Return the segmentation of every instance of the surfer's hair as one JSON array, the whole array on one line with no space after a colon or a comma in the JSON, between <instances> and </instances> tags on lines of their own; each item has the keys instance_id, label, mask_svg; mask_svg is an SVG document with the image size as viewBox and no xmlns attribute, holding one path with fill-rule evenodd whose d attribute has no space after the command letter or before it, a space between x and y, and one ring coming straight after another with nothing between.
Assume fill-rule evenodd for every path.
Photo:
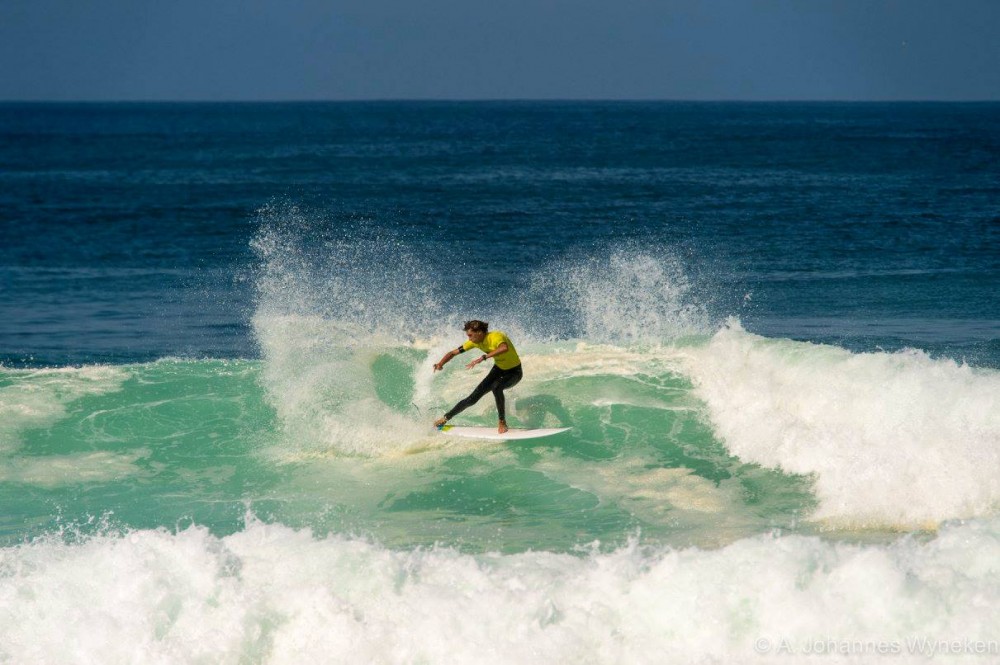
<instances>
[{"instance_id":1,"label":"surfer's hair","mask_svg":"<svg viewBox=\"0 0 1000 665\"><path fill-rule=\"evenodd\" d=\"M485 333L488 331L488 323L483 321L477 320L471 320L464 323L463 331L469 331Z\"/></svg>"}]
</instances>

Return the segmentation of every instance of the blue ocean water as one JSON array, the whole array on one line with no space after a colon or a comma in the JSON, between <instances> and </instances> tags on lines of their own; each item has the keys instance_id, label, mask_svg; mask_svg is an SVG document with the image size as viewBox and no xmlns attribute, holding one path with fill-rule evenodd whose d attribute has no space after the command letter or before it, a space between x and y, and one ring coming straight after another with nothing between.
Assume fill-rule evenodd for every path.
<instances>
[{"instance_id":1,"label":"blue ocean water","mask_svg":"<svg viewBox=\"0 0 1000 665\"><path fill-rule=\"evenodd\" d=\"M959 658L950 641L973 640L998 659L1000 518L1000 104L366 102L301 104L0 104L0 574L0 661L40 662L264 662L356 659L383 662L783 662L826 644L825 662L872 662L876 643L895 644L894 663ZM513 426L572 426L556 438L502 445L444 440L428 424L480 381L457 361L436 375L431 364L463 339L462 320L482 318L510 335L524 359L525 380L510 393ZM488 398L460 417L470 425L496 422Z\"/></svg>"}]
</instances>

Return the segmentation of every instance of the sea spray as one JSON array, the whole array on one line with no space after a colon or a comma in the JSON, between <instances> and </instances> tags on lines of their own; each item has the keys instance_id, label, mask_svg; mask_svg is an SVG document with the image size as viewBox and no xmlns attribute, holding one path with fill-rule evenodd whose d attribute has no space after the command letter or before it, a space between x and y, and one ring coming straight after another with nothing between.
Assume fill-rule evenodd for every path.
<instances>
[{"instance_id":1,"label":"sea spray","mask_svg":"<svg viewBox=\"0 0 1000 665\"><path fill-rule=\"evenodd\" d=\"M574 252L541 268L533 275L530 304L536 311L525 315L539 327L549 326L548 335L563 338L577 336L588 341L628 345L638 343L658 343L692 335L711 333L712 317L708 306L711 301L708 280L700 282L693 278L691 267L670 247L642 246L635 242L622 242L608 245L586 254ZM546 312L546 317L540 317L538 311Z\"/></svg>"},{"instance_id":2,"label":"sea spray","mask_svg":"<svg viewBox=\"0 0 1000 665\"><path fill-rule=\"evenodd\" d=\"M256 284L257 294L255 323L262 317L277 314L323 317L344 330L343 344L364 343L367 336L382 336L392 339L424 334L440 325L442 312L435 289L436 283L427 272L426 263L413 254L404 238L365 219L335 220L318 213L311 213L289 204L274 203L259 210L258 231L251 243L258 259Z\"/></svg>"},{"instance_id":3,"label":"sea spray","mask_svg":"<svg viewBox=\"0 0 1000 665\"><path fill-rule=\"evenodd\" d=\"M260 229L252 244L260 262L257 284L257 309L252 320L265 363L263 382L287 433L286 444L304 450L338 450L345 453L375 454L406 447L419 438L421 428L409 412L378 400L372 366L385 357L395 358L403 369L400 379L412 384L418 358L400 349L410 346L440 324L431 282L400 240L362 221L348 226L331 225L321 216L310 216L293 206L275 204L260 210ZM412 395L400 400L408 406Z\"/></svg>"}]
</instances>

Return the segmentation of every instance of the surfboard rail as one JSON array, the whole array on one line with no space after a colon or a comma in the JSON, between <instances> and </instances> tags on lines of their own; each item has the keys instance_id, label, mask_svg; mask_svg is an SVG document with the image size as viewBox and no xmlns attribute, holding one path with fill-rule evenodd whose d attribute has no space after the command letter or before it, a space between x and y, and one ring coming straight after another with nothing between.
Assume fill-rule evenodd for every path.
<instances>
[{"instance_id":1,"label":"surfboard rail","mask_svg":"<svg viewBox=\"0 0 1000 665\"><path fill-rule=\"evenodd\" d=\"M551 436L568 431L572 427L527 429L521 428L511 428L504 434L497 433L497 427L463 426L445 425L438 429L442 434L466 438L492 440L521 440L541 438Z\"/></svg>"}]
</instances>

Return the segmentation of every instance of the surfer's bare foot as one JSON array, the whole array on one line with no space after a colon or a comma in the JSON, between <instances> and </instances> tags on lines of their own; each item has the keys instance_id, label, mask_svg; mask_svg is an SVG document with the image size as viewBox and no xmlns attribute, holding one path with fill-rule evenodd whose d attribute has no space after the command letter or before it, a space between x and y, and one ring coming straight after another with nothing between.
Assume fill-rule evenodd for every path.
<instances>
[{"instance_id":1,"label":"surfer's bare foot","mask_svg":"<svg viewBox=\"0 0 1000 665\"><path fill-rule=\"evenodd\" d=\"M434 426L437 427L441 427L446 423L448 419L444 417L442 417L434 421Z\"/></svg>"},{"instance_id":2,"label":"surfer's bare foot","mask_svg":"<svg viewBox=\"0 0 1000 665\"><path fill-rule=\"evenodd\" d=\"M509 428L508 427L505 421L506 420L499 420L498 427L498 432L499 434L503 434L507 432Z\"/></svg>"}]
</instances>

